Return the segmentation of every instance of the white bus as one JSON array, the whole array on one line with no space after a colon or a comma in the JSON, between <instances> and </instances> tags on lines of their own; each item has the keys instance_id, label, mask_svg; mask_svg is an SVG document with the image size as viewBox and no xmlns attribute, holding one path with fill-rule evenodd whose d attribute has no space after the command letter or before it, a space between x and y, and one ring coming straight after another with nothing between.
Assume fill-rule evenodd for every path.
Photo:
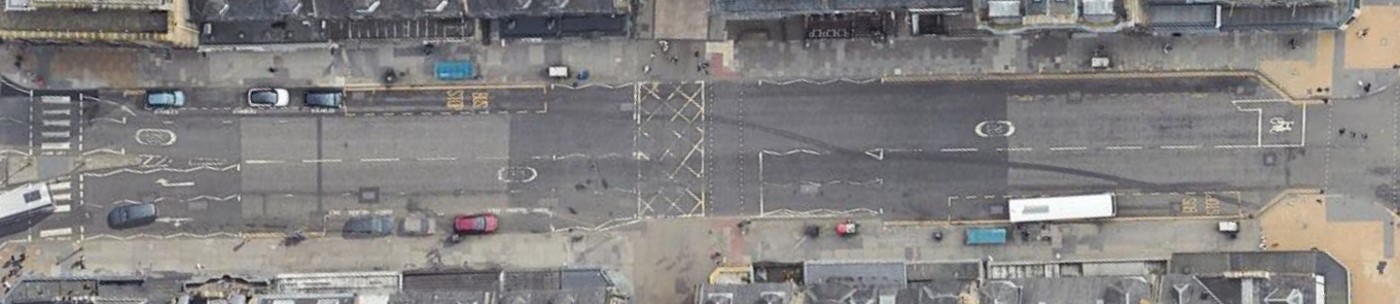
<instances>
[{"instance_id":1,"label":"white bus","mask_svg":"<svg viewBox=\"0 0 1400 304\"><path fill-rule=\"evenodd\" d=\"M42 182L31 183L0 192L0 222L4 222L26 217L39 213L52 212L55 207L48 185Z\"/></svg>"},{"instance_id":2,"label":"white bus","mask_svg":"<svg viewBox=\"0 0 1400 304\"><path fill-rule=\"evenodd\" d=\"M1116 215L1116 208L1113 197L1113 193L1100 194L1020 199L1011 199L1008 204L1010 222L1015 223L1100 218L1112 217Z\"/></svg>"}]
</instances>

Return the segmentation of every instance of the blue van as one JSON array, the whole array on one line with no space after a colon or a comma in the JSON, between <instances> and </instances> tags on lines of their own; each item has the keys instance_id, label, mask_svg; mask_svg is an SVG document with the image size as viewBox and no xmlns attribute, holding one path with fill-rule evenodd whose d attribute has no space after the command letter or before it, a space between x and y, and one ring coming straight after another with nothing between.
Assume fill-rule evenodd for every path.
<instances>
[{"instance_id":1,"label":"blue van","mask_svg":"<svg viewBox=\"0 0 1400 304\"><path fill-rule=\"evenodd\" d=\"M171 90L167 91L147 91L146 107L158 109L163 108L179 108L185 106L185 96L183 92L178 90Z\"/></svg>"}]
</instances>

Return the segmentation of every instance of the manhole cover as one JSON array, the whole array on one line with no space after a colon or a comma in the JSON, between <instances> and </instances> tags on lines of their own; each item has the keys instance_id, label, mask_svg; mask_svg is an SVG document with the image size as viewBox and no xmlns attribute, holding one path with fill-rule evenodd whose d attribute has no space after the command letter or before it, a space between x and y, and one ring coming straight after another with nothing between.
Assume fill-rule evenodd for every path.
<instances>
[{"instance_id":1,"label":"manhole cover","mask_svg":"<svg viewBox=\"0 0 1400 304\"><path fill-rule=\"evenodd\" d=\"M373 203L377 203L380 201L379 188L377 187L363 187L359 189L359 199L360 203L368 204Z\"/></svg>"}]
</instances>

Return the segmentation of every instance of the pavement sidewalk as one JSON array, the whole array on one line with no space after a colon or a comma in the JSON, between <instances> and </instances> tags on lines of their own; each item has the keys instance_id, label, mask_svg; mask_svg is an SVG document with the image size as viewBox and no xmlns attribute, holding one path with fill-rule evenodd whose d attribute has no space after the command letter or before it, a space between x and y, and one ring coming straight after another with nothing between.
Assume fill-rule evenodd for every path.
<instances>
[{"instance_id":1,"label":"pavement sidewalk","mask_svg":"<svg viewBox=\"0 0 1400 304\"><path fill-rule=\"evenodd\" d=\"M1031 261L1121 259L1164 259L1174 251L1254 250L1259 238L1257 225L1245 220L1239 239L1229 239L1215 232L1215 221L1207 219L1171 221L1116 221L1100 225L1080 224L1051 225L1030 234L1031 240L1013 240L1005 246L962 246L962 226L888 224L878 219L860 219L862 234L848 238L835 237L829 230L838 218L781 218L746 221L739 218L648 220L612 231L542 234L500 234L471 238L459 244L445 247L442 237L418 238L393 237L369 240L349 240L332 237L315 238L291 247L280 245L281 239L201 238L186 237L117 239L113 238L4 244L0 254L26 251L25 273L44 276L82 274L115 275L169 271L205 275L374 270L401 270L436 266L482 268L532 268L570 266L597 266L619 271L636 283L639 303L682 303L691 286L702 282L716 265L764 261L793 262L811 260L898 260L927 261L993 258L1004 261ZM806 238L801 232L808 224L822 226L823 236ZM933 231L942 231L946 238L940 242L930 239ZM1050 241L1034 239L1042 235L1051 236Z\"/></svg>"}]
</instances>

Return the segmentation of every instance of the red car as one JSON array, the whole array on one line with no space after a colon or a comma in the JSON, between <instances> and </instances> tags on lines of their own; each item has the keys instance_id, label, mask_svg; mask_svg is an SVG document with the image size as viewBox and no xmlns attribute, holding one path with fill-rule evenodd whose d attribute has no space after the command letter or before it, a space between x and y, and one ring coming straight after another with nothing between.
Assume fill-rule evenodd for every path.
<instances>
[{"instance_id":1,"label":"red car","mask_svg":"<svg viewBox=\"0 0 1400 304\"><path fill-rule=\"evenodd\" d=\"M482 214L460 215L454 218L453 225L454 232L460 234L487 234L495 232L498 225L498 219L496 215L491 213L480 213Z\"/></svg>"}]
</instances>

